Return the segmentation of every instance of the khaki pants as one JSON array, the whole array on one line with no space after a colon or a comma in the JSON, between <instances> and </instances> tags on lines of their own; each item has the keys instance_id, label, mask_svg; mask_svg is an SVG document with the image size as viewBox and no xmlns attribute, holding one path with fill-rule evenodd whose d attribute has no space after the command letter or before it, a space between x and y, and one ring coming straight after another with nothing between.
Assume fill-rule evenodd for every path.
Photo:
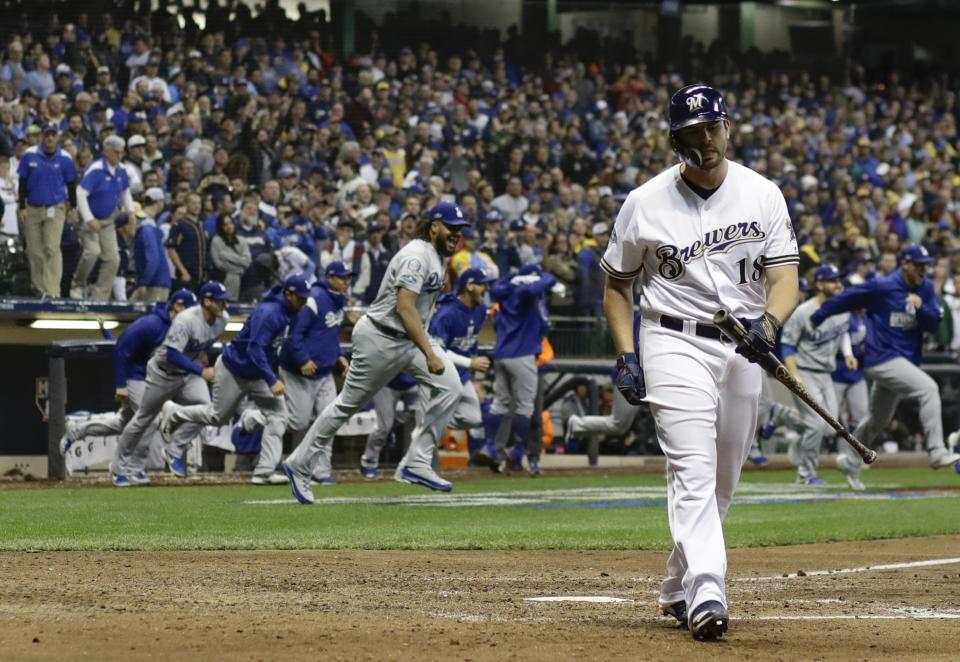
<instances>
[{"instance_id":1,"label":"khaki pants","mask_svg":"<svg viewBox=\"0 0 960 662\"><path fill-rule=\"evenodd\" d=\"M26 245L26 251L32 284L35 290L54 298L60 298L60 284L63 266L60 245L65 219L65 206L61 204L49 208L26 206L25 220L22 224L22 231Z\"/></svg>"},{"instance_id":2,"label":"khaki pants","mask_svg":"<svg viewBox=\"0 0 960 662\"><path fill-rule=\"evenodd\" d=\"M169 298L169 288L154 286L137 288L130 296L130 301L137 302L145 302L149 303L165 301Z\"/></svg>"},{"instance_id":3,"label":"khaki pants","mask_svg":"<svg viewBox=\"0 0 960 662\"><path fill-rule=\"evenodd\" d=\"M85 223L79 234L82 247L82 255L79 261L73 283L73 287L85 287L92 271L99 259L101 263L97 280L91 288L89 298L98 301L107 301L110 297L114 281L119 265L119 256L117 240L113 217L102 220L98 219L99 229L94 231L89 224Z\"/></svg>"}]
</instances>

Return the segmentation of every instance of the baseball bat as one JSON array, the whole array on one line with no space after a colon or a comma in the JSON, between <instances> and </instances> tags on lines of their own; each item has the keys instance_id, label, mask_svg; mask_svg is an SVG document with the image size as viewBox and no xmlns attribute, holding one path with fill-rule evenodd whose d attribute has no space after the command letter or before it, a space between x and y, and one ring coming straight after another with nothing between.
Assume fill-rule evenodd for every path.
<instances>
[{"instance_id":1,"label":"baseball bat","mask_svg":"<svg viewBox=\"0 0 960 662\"><path fill-rule=\"evenodd\" d=\"M868 448L859 440L855 437L818 402L809 394L804 385L797 381L782 362L777 357L770 353L765 353L759 365L800 398L849 443L867 464L873 464L878 457L876 451ZM739 343L748 333L743 324L726 310L718 310L713 317L713 323L727 336L734 342Z\"/></svg>"}]
</instances>

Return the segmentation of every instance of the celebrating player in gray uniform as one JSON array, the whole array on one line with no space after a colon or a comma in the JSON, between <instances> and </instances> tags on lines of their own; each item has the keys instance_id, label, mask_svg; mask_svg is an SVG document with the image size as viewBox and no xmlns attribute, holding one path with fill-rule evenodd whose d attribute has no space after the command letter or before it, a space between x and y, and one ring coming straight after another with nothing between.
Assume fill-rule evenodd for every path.
<instances>
[{"instance_id":1,"label":"celebrating player in gray uniform","mask_svg":"<svg viewBox=\"0 0 960 662\"><path fill-rule=\"evenodd\" d=\"M837 418L839 408L832 377L837 351L842 347L844 355L854 361L848 330L849 324L849 313L834 316L815 330L810 324L809 318L823 303L841 291L840 273L834 265L824 264L815 271L816 296L798 306L791 317L784 326L781 340L784 363L792 374L831 415ZM826 485L826 481L817 476L820 451L824 438L833 429L795 394L796 405L801 414L799 426L801 435L798 445L798 470L797 483L812 486Z\"/></svg>"},{"instance_id":2,"label":"celebrating player in gray uniform","mask_svg":"<svg viewBox=\"0 0 960 662\"><path fill-rule=\"evenodd\" d=\"M722 526L755 432L761 375L757 362L773 349L779 327L796 307L798 248L784 199L777 186L751 170L724 157L730 132L725 103L717 90L705 85L690 85L673 94L669 109L671 143L683 164L669 168L630 193L620 211L601 264L607 274L603 304L619 359L617 385L629 403L648 402L667 464L667 502L669 526L674 543L658 601L659 607L688 627L696 640L721 639L729 624L725 593L726 555ZM720 306L747 320L748 334L735 348L711 322ZM638 275L642 284L641 360L637 357L633 331L633 284Z\"/></svg>"},{"instance_id":3,"label":"celebrating player in gray uniform","mask_svg":"<svg viewBox=\"0 0 960 662\"><path fill-rule=\"evenodd\" d=\"M172 400L184 404L200 404L210 402L210 393L207 384L215 378L213 369L205 366L206 352L223 333L229 318L224 309L229 295L222 282L210 281L202 286L199 293L200 305L185 310L174 319L162 345L155 351L147 366L146 385L140 406L121 434L111 466L114 484L120 486L130 483L130 476L143 470L144 453L137 448L145 441L145 432L165 403ZM199 434L200 425L182 426L174 438L165 441L164 455L171 473L179 477L186 477L186 466L182 459L187 447Z\"/></svg>"},{"instance_id":4,"label":"celebrating player in gray uniform","mask_svg":"<svg viewBox=\"0 0 960 662\"><path fill-rule=\"evenodd\" d=\"M453 414L461 393L459 374L448 355L430 340L426 331L443 287L448 259L455 250L463 228L470 225L462 209L453 203L440 202L429 211L427 218L418 228L418 238L408 243L391 260L375 301L354 328L352 337L353 351L351 363L341 393L318 417L302 442L281 466L298 501L307 505L314 502L310 478L315 456L333 442L337 430L377 392L402 371L409 373L420 383L420 405L411 443L395 474L395 480L422 485L432 490L451 491L452 484L439 476L432 468L434 452Z\"/></svg>"}]
</instances>

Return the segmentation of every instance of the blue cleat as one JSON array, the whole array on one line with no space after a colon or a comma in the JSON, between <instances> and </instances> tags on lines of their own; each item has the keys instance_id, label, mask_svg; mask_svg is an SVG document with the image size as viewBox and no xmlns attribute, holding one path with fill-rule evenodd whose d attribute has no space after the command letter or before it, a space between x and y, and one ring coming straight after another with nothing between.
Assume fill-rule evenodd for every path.
<instances>
[{"instance_id":1,"label":"blue cleat","mask_svg":"<svg viewBox=\"0 0 960 662\"><path fill-rule=\"evenodd\" d=\"M167 463L168 467L170 473L180 478L185 478L187 475L187 469L181 458L173 456L168 449L164 448L163 451L163 455Z\"/></svg>"},{"instance_id":2,"label":"blue cleat","mask_svg":"<svg viewBox=\"0 0 960 662\"><path fill-rule=\"evenodd\" d=\"M763 466L768 463L768 459L766 455L758 449L755 451L751 451L748 456L749 461L756 466Z\"/></svg>"},{"instance_id":3,"label":"blue cleat","mask_svg":"<svg viewBox=\"0 0 960 662\"><path fill-rule=\"evenodd\" d=\"M689 618L689 628L694 639L701 641L718 641L728 629L729 621L729 615L726 609L719 601L707 601L696 607Z\"/></svg>"},{"instance_id":4,"label":"blue cleat","mask_svg":"<svg viewBox=\"0 0 960 662\"><path fill-rule=\"evenodd\" d=\"M336 478L331 475L320 478L314 477L313 482L319 485L324 486L333 486L338 484Z\"/></svg>"},{"instance_id":5,"label":"blue cleat","mask_svg":"<svg viewBox=\"0 0 960 662\"><path fill-rule=\"evenodd\" d=\"M299 503L306 505L313 504L315 500L312 491L311 481L309 477L303 477L298 475L285 461L279 466L289 481L292 493Z\"/></svg>"},{"instance_id":6,"label":"blue cleat","mask_svg":"<svg viewBox=\"0 0 960 662\"><path fill-rule=\"evenodd\" d=\"M524 471L523 462L524 454L524 450L518 446L515 446L508 451L509 465L509 470L516 472L520 472Z\"/></svg>"},{"instance_id":7,"label":"blue cleat","mask_svg":"<svg viewBox=\"0 0 960 662\"><path fill-rule=\"evenodd\" d=\"M139 486L145 486L150 484L150 479L144 471L138 471L128 477L132 484Z\"/></svg>"},{"instance_id":8,"label":"blue cleat","mask_svg":"<svg viewBox=\"0 0 960 662\"><path fill-rule=\"evenodd\" d=\"M400 467L395 474L395 480L412 484L417 484L436 491L450 492L453 488L452 483L442 478L434 471L428 467L412 470L406 467Z\"/></svg>"},{"instance_id":9,"label":"blue cleat","mask_svg":"<svg viewBox=\"0 0 960 662\"><path fill-rule=\"evenodd\" d=\"M528 457L528 470L531 475L535 477L543 474L543 470L540 464L538 457Z\"/></svg>"},{"instance_id":10,"label":"blue cleat","mask_svg":"<svg viewBox=\"0 0 960 662\"><path fill-rule=\"evenodd\" d=\"M686 603L685 601L681 600L662 609L662 615L671 616L677 620L677 626L686 629L688 626L687 618L688 619Z\"/></svg>"},{"instance_id":11,"label":"blue cleat","mask_svg":"<svg viewBox=\"0 0 960 662\"><path fill-rule=\"evenodd\" d=\"M812 476L805 479L803 478L798 478L796 482L801 485L816 487L826 486L828 484L827 481L816 476Z\"/></svg>"},{"instance_id":12,"label":"blue cleat","mask_svg":"<svg viewBox=\"0 0 960 662\"><path fill-rule=\"evenodd\" d=\"M133 485L133 483L128 476L119 474L112 474L112 477L111 477L113 485L119 487L129 487Z\"/></svg>"},{"instance_id":13,"label":"blue cleat","mask_svg":"<svg viewBox=\"0 0 960 662\"><path fill-rule=\"evenodd\" d=\"M359 470L364 479L371 480L376 480L380 478L380 471L378 467L368 466L361 466Z\"/></svg>"}]
</instances>

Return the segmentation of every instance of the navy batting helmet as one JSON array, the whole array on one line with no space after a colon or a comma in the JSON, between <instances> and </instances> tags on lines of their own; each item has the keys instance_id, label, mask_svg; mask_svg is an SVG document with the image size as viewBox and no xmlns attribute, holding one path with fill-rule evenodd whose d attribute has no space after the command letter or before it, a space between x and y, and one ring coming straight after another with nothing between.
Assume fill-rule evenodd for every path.
<instances>
[{"instance_id":1,"label":"navy batting helmet","mask_svg":"<svg viewBox=\"0 0 960 662\"><path fill-rule=\"evenodd\" d=\"M696 150L691 150L682 146L677 137L677 132L686 127L698 124L720 120L727 121L728 117L726 105L721 94L715 89L707 85L699 83L686 86L675 92L671 99L669 111L671 146L683 160L688 161L695 166L699 166L702 160Z\"/></svg>"}]
</instances>

